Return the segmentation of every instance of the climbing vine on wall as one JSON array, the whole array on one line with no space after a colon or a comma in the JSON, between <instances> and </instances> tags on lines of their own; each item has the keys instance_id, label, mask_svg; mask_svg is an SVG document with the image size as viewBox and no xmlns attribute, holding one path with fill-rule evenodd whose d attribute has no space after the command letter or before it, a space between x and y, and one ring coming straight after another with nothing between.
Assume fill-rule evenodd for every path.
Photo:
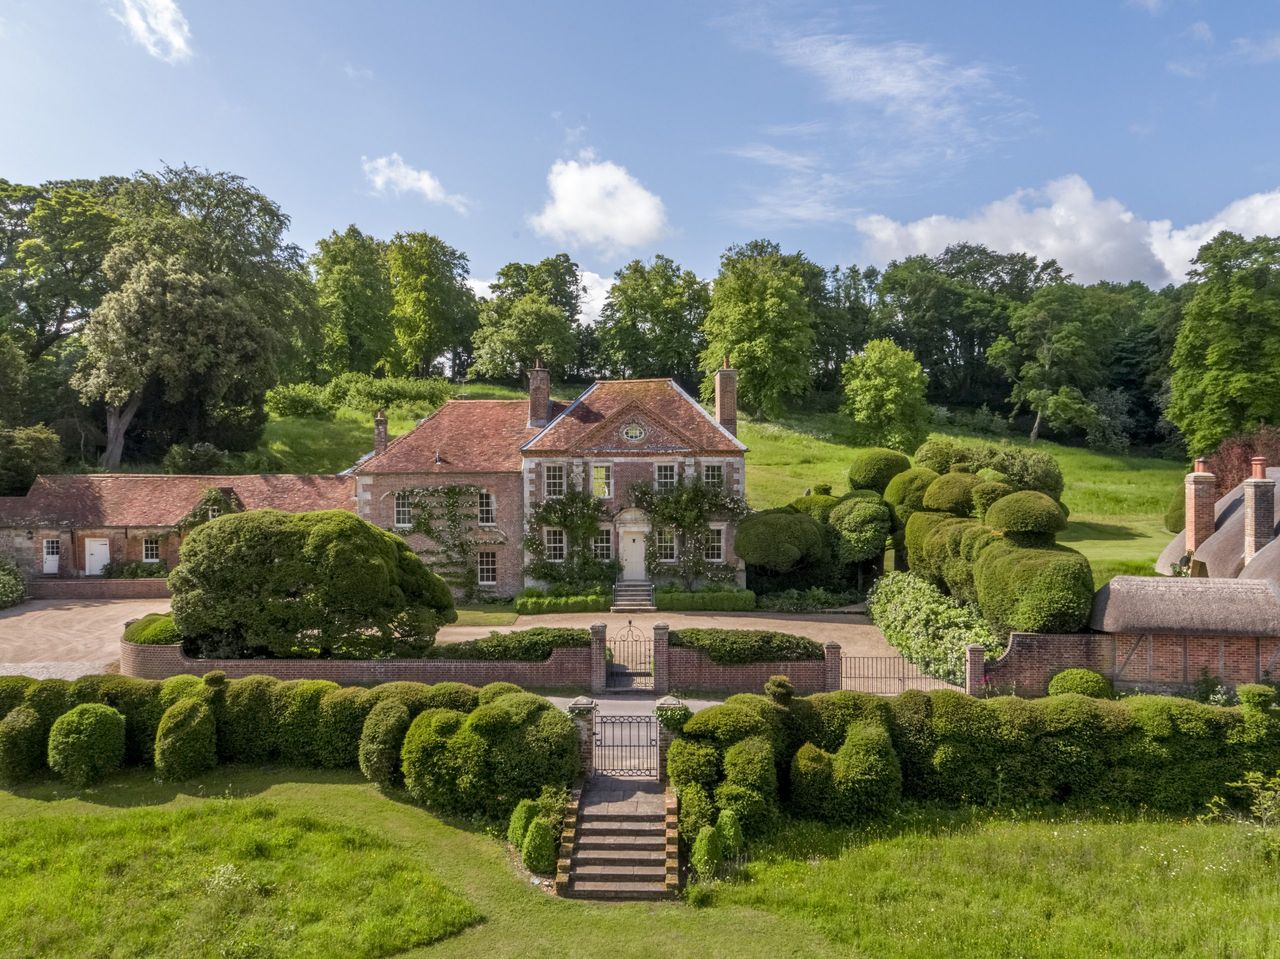
<instances>
[{"instance_id":1,"label":"climbing vine on wall","mask_svg":"<svg viewBox=\"0 0 1280 959\"><path fill-rule=\"evenodd\" d=\"M479 526L479 495L482 489L476 485L459 484L414 488L401 491L409 495L412 514L412 527L404 532L420 534L430 540L430 545L419 553L426 565L469 599L478 593L476 553L481 547L499 545L506 542L506 538L498 529Z\"/></svg>"},{"instance_id":2,"label":"climbing vine on wall","mask_svg":"<svg viewBox=\"0 0 1280 959\"><path fill-rule=\"evenodd\" d=\"M547 500L537 505L531 514L524 542L525 548L531 558L525 569L531 577L552 585L557 591L569 594L584 593L607 588L617 577L621 565L615 560L601 560L594 555L594 540L606 516L603 502L587 491L570 486L562 496ZM548 560L544 531L548 528L561 528L565 535L565 555L563 561Z\"/></svg>"},{"instance_id":3,"label":"climbing vine on wall","mask_svg":"<svg viewBox=\"0 0 1280 959\"><path fill-rule=\"evenodd\" d=\"M218 515L242 512L243 507L239 500L229 491L212 487L205 490L197 504L186 517L177 524L178 531L184 535ZM211 509L215 511L214 516L209 515Z\"/></svg>"},{"instance_id":4,"label":"climbing vine on wall","mask_svg":"<svg viewBox=\"0 0 1280 959\"><path fill-rule=\"evenodd\" d=\"M735 522L747 515L749 509L745 501L720 487L706 485L696 479L691 483L679 482L673 489L657 490L647 483L637 483L630 488L631 503L649 514L653 529L646 541L646 567L651 578L667 573L676 575L689 590L699 583L728 583L734 581L735 571L729 564L708 561L705 555L710 539L712 522ZM659 562L656 533L665 529L674 533L676 545L676 563Z\"/></svg>"}]
</instances>

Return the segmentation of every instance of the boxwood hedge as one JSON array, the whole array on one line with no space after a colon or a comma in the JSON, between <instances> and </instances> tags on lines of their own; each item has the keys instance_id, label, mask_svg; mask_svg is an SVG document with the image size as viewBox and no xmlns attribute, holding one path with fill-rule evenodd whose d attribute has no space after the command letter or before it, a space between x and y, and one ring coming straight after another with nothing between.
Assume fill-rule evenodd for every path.
<instances>
[{"instance_id":1,"label":"boxwood hedge","mask_svg":"<svg viewBox=\"0 0 1280 959\"><path fill-rule=\"evenodd\" d=\"M898 451L885 448L869 447L854 451L848 474L850 489L869 489L882 494L892 479L911 467L911 461L906 455Z\"/></svg>"},{"instance_id":2,"label":"boxwood hedge","mask_svg":"<svg viewBox=\"0 0 1280 959\"><path fill-rule=\"evenodd\" d=\"M584 648L590 646L590 632L586 628L536 627L528 629L505 632L495 631L484 637L458 643L438 644L431 649L429 655L434 658L489 661L546 661L556 648Z\"/></svg>"},{"instance_id":3,"label":"boxwood hedge","mask_svg":"<svg viewBox=\"0 0 1280 959\"><path fill-rule=\"evenodd\" d=\"M825 657L822 644L807 638L785 633L763 630L709 629L674 629L669 635L670 646L695 649L703 652L715 663L726 665L765 662L820 660Z\"/></svg>"}]
</instances>

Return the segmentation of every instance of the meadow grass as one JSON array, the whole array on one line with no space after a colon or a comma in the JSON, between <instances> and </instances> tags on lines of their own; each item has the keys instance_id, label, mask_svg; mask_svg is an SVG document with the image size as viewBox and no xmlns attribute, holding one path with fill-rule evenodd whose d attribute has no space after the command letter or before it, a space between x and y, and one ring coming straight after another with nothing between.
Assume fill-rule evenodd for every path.
<instances>
[{"instance_id":1,"label":"meadow grass","mask_svg":"<svg viewBox=\"0 0 1280 959\"><path fill-rule=\"evenodd\" d=\"M150 770L127 771L84 793L49 781L0 794L5 844L0 861L0 954L50 957L350 955L507 959L606 953L613 959L756 957L976 957L1211 956L1241 959L1269 956L1280 929L1280 879L1255 851L1245 828L1148 818L1010 814L907 807L889 824L859 830L790 823L734 878L699 889L696 909L679 902L607 904L556 899L530 883L503 844L473 824L443 820L344 771L223 767L179 788L156 783Z\"/></svg>"}]
</instances>

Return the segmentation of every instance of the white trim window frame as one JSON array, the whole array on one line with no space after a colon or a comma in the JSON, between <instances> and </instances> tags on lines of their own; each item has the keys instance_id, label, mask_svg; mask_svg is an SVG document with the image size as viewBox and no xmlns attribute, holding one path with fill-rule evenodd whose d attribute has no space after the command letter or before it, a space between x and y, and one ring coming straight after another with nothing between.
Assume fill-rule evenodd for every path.
<instances>
[{"instance_id":1,"label":"white trim window frame","mask_svg":"<svg viewBox=\"0 0 1280 959\"><path fill-rule=\"evenodd\" d=\"M655 551L658 562L666 564L673 564L677 562L678 557L675 533L670 529L657 529L655 533Z\"/></svg>"},{"instance_id":2,"label":"white trim window frame","mask_svg":"<svg viewBox=\"0 0 1280 959\"><path fill-rule=\"evenodd\" d=\"M548 463L543 466L543 491L545 499L562 498L566 493L566 466L561 463Z\"/></svg>"},{"instance_id":3,"label":"white trim window frame","mask_svg":"<svg viewBox=\"0 0 1280 959\"><path fill-rule=\"evenodd\" d=\"M593 463L591 467L591 490L594 497L600 499L610 499L613 495L613 468L611 463Z\"/></svg>"},{"instance_id":4,"label":"white trim window frame","mask_svg":"<svg viewBox=\"0 0 1280 959\"><path fill-rule=\"evenodd\" d=\"M478 551L477 556L477 584L481 586L497 586L497 551Z\"/></svg>"},{"instance_id":5,"label":"white trim window frame","mask_svg":"<svg viewBox=\"0 0 1280 959\"><path fill-rule=\"evenodd\" d=\"M481 490L478 494L478 525L482 527L493 527L497 525L496 514L496 498L494 494L486 490Z\"/></svg>"},{"instance_id":6,"label":"white trim window frame","mask_svg":"<svg viewBox=\"0 0 1280 959\"><path fill-rule=\"evenodd\" d=\"M725 560L725 528L722 524L709 527L710 536L704 549L704 560L710 563L723 564Z\"/></svg>"},{"instance_id":7,"label":"white trim window frame","mask_svg":"<svg viewBox=\"0 0 1280 959\"><path fill-rule=\"evenodd\" d=\"M398 491L394 494L393 509L393 525L395 529L409 529L413 526L412 503L412 496L406 491Z\"/></svg>"},{"instance_id":8,"label":"white trim window frame","mask_svg":"<svg viewBox=\"0 0 1280 959\"><path fill-rule=\"evenodd\" d=\"M655 463L655 489L660 492L675 489L678 483L677 463Z\"/></svg>"},{"instance_id":9,"label":"white trim window frame","mask_svg":"<svg viewBox=\"0 0 1280 959\"><path fill-rule=\"evenodd\" d=\"M703 486L725 489L725 469L723 463L704 463L702 466L702 476Z\"/></svg>"},{"instance_id":10,"label":"white trim window frame","mask_svg":"<svg viewBox=\"0 0 1280 959\"><path fill-rule=\"evenodd\" d=\"M592 542L593 556L598 560L605 561L613 561L613 543L612 528L607 526L600 526Z\"/></svg>"},{"instance_id":11,"label":"white trim window frame","mask_svg":"<svg viewBox=\"0 0 1280 959\"><path fill-rule=\"evenodd\" d=\"M544 531L544 544L546 555L546 559L550 562L560 563L565 561L567 553L567 544L565 532L562 528L548 527Z\"/></svg>"},{"instance_id":12,"label":"white trim window frame","mask_svg":"<svg viewBox=\"0 0 1280 959\"><path fill-rule=\"evenodd\" d=\"M142 561L149 564L159 563L161 559L161 539L157 536L151 536L143 538Z\"/></svg>"}]
</instances>

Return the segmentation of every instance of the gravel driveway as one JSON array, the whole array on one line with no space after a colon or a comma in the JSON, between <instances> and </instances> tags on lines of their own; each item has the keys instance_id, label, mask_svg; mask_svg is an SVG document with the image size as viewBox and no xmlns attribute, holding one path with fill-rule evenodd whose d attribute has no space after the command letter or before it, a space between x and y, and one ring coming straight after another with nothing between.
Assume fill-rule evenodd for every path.
<instances>
[{"instance_id":1,"label":"gravel driveway","mask_svg":"<svg viewBox=\"0 0 1280 959\"><path fill-rule=\"evenodd\" d=\"M40 678L72 678L109 671L119 659L119 640L125 623L147 613L168 611L169 599L144 600L32 600L0 612L0 674L20 674Z\"/></svg>"}]
</instances>

